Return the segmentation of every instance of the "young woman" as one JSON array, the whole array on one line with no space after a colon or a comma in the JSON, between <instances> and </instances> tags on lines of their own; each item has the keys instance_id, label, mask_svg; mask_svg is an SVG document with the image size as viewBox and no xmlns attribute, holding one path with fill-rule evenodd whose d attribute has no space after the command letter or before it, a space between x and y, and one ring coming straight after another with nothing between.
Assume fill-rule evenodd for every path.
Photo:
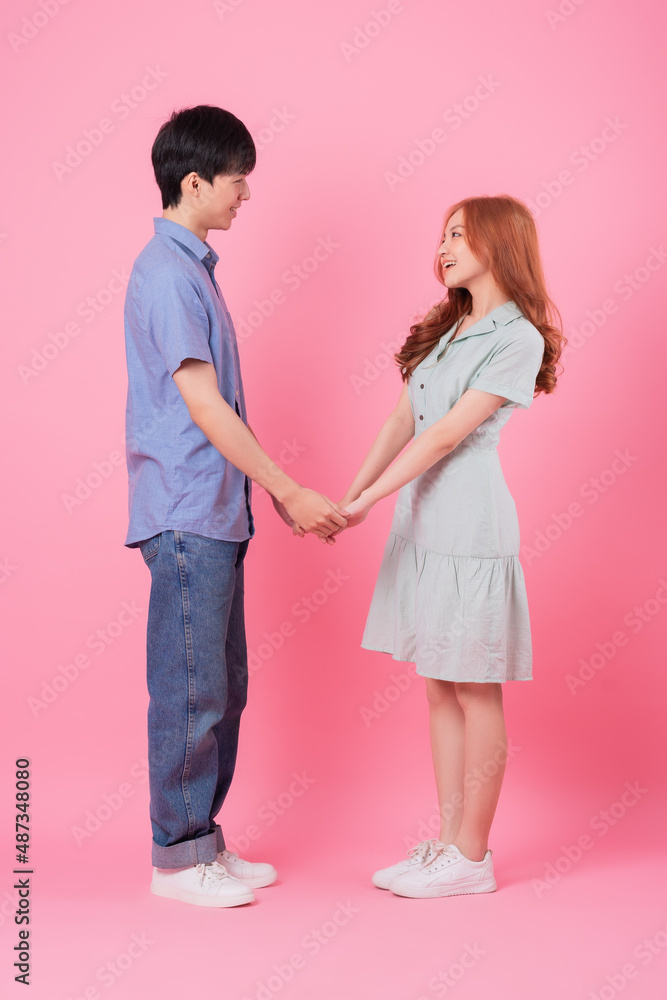
<instances>
[{"instance_id":1,"label":"young woman","mask_svg":"<svg viewBox=\"0 0 667 1000\"><path fill-rule=\"evenodd\" d=\"M402 861L373 875L374 884L403 896L422 897L493 891L496 887L488 838L500 791L507 751L502 699L502 683L532 678L531 638L515 505L505 483L496 449L500 431L516 406L529 407L534 395L555 390L557 362L564 342L558 311L547 296L534 221L524 204L508 196L469 198L449 208L436 261L436 274L448 293L423 321L415 325L396 359L405 383L397 405L386 421L340 505L349 513L348 528L362 521L376 502L400 489L394 515L361 646L390 653L394 659L415 662L417 673L426 678L433 760L441 820L439 839L422 842Z\"/></svg>"}]
</instances>

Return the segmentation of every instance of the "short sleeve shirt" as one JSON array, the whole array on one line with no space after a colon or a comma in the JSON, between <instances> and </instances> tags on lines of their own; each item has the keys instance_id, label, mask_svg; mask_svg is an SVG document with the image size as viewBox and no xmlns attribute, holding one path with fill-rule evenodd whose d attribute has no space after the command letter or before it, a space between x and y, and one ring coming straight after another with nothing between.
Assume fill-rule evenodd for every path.
<instances>
[{"instance_id":1,"label":"short sleeve shirt","mask_svg":"<svg viewBox=\"0 0 667 1000\"><path fill-rule=\"evenodd\" d=\"M168 219L155 218L155 235L135 260L127 288L124 317L128 380L126 416L126 450L129 481L129 526L125 544L132 547L166 529L188 531L223 540L244 541L255 533L251 508L251 484L247 477L219 453L192 419L172 376L187 357L212 363L221 395L247 425L247 419L237 343L232 321L213 272L219 258L215 251L188 229Z\"/></svg>"},{"instance_id":2,"label":"short sleeve shirt","mask_svg":"<svg viewBox=\"0 0 667 1000\"><path fill-rule=\"evenodd\" d=\"M500 430L516 407L526 408L531 405L544 351L544 339L538 330L521 312L515 302L508 301L495 309L452 339L456 326L447 330L431 353L414 371L408 382L410 400L415 418L416 436L443 417L469 388L479 389L505 398L506 402L464 440L459 447L466 447L476 444L492 447L497 446Z\"/></svg>"}]
</instances>

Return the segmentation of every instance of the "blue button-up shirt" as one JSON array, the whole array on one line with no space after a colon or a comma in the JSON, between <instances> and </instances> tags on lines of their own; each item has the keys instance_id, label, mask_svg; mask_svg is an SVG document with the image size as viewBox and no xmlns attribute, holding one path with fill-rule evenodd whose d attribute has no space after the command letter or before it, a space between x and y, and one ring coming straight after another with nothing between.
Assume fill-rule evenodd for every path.
<instances>
[{"instance_id":1,"label":"blue button-up shirt","mask_svg":"<svg viewBox=\"0 0 667 1000\"><path fill-rule=\"evenodd\" d=\"M172 376L187 357L213 363L220 393L247 425L247 420L237 343L232 321L213 274L219 258L215 251L188 229L168 219L155 218L155 235L136 259L128 285L125 304L125 334L128 376L126 419L126 449L129 478L129 528L125 544L131 547L163 530L181 530L230 541L243 541L254 534L250 502L251 484L245 475L219 453L192 419Z\"/></svg>"}]
</instances>

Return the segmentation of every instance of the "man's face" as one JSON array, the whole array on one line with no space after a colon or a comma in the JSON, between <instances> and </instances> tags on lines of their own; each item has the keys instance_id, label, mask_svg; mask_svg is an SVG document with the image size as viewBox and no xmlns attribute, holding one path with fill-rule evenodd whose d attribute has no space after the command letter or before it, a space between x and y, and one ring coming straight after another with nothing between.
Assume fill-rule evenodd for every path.
<instances>
[{"instance_id":1,"label":"man's face","mask_svg":"<svg viewBox=\"0 0 667 1000\"><path fill-rule=\"evenodd\" d=\"M220 174L215 176L211 185L199 177L198 183L200 188L200 210L202 219L207 229L228 230L242 202L249 199L250 191L246 179L246 175L241 174L229 175Z\"/></svg>"}]
</instances>

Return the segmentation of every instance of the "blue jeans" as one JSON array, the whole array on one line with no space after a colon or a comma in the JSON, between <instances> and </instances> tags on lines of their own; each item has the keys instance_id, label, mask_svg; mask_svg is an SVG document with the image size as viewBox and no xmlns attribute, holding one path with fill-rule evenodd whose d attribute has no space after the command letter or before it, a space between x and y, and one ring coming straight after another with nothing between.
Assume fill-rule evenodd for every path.
<instances>
[{"instance_id":1,"label":"blue jeans","mask_svg":"<svg viewBox=\"0 0 667 1000\"><path fill-rule=\"evenodd\" d=\"M152 861L156 867L177 868L214 860L219 851L226 849L222 830L214 820L229 790L235 767L241 713L246 704L248 675L245 631L243 562L249 543L218 540L188 532L168 530L140 543L140 548L152 578L147 630L148 734L150 809L153 836Z\"/></svg>"}]
</instances>

